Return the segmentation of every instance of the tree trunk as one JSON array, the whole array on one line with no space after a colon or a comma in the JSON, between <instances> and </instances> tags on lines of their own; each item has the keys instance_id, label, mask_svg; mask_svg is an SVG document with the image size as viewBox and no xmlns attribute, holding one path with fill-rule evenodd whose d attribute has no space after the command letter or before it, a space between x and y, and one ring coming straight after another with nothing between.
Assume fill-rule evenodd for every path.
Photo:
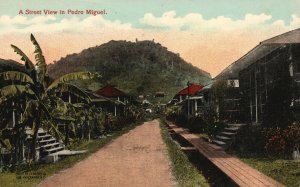
<instances>
[{"instance_id":1,"label":"tree trunk","mask_svg":"<svg viewBox=\"0 0 300 187\"><path fill-rule=\"evenodd\" d=\"M69 145L68 144L69 136L69 127L66 123L65 126L65 146Z\"/></svg>"},{"instance_id":2,"label":"tree trunk","mask_svg":"<svg viewBox=\"0 0 300 187\"><path fill-rule=\"evenodd\" d=\"M90 141L91 132L90 125L89 121L87 122L88 124L88 132L89 130L88 135L88 140Z\"/></svg>"},{"instance_id":3,"label":"tree trunk","mask_svg":"<svg viewBox=\"0 0 300 187\"><path fill-rule=\"evenodd\" d=\"M35 124L36 122L34 131L31 144L30 157L30 161L29 161L31 165L31 162L35 160L36 152L36 146L37 138L38 130L40 126L41 121L40 113L38 110L37 115L36 121L34 121Z\"/></svg>"}]
</instances>

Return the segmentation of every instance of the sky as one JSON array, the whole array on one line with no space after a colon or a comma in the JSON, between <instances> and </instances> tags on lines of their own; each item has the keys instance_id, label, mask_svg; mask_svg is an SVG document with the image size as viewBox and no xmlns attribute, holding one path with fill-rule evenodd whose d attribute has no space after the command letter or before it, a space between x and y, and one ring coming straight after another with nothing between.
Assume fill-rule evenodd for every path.
<instances>
[{"instance_id":1,"label":"sky","mask_svg":"<svg viewBox=\"0 0 300 187\"><path fill-rule=\"evenodd\" d=\"M34 50L30 40L30 33L33 33L43 49L44 55L48 63L52 63L69 54L78 53L87 48L97 46L112 40L125 40L129 41L142 40L153 40L166 46L169 50L179 54L186 61L210 73L214 77L229 65L238 59L262 41L269 38L300 27L300 0L291 0L287 1L277 0L217 0L213 1L199 0L91 0L0 0L0 58L20 60L10 47L10 43L16 45L31 57ZM99 11L98 15L87 14L87 10ZM57 11L57 14L46 14L43 10ZM64 10L64 14L59 13ZM82 14L74 14L82 12Z\"/></svg>"}]
</instances>

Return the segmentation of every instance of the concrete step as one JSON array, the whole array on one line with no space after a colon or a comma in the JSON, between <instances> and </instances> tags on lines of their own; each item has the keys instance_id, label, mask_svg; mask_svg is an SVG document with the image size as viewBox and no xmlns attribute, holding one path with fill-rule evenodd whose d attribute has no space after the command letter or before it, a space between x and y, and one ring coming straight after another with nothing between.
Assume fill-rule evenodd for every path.
<instances>
[{"instance_id":1,"label":"concrete step","mask_svg":"<svg viewBox=\"0 0 300 187\"><path fill-rule=\"evenodd\" d=\"M37 137L39 141L42 140L46 140L51 138L53 136L51 135L47 134L43 136L39 136Z\"/></svg>"},{"instance_id":2,"label":"concrete step","mask_svg":"<svg viewBox=\"0 0 300 187\"><path fill-rule=\"evenodd\" d=\"M220 134L225 136L230 137L234 135L236 135L236 133L232 132L221 132Z\"/></svg>"},{"instance_id":3,"label":"concrete step","mask_svg":"<svg viewBox=\"0 0 300 187\"><path fill-rule=\"evenodd\" d=\"M226 142L221 141L217 140L213 140L214 143L222 147L225 147L227 145Z\"/></svg>"},{"instance_id":4,"label":"concrete step","mask_svg":"<svg viewBox=\"0 0 300 187\"><path fill-rule=\"evenodd\" d=\"M52 147L56 147L60 145L60 143L56 142L57 143L53 143L42 146L40 147L45 147L43 148L48 149Z\"/></svg>"},{"instance_id":5,"label":"concrete step","mask_svg":"<svg viewBox=\"0 0 300 187\"><path fill-rule=\"evenodd\" d=\"M51 148L53 149L46 150L49 154L52 153L54 153L60 151L64 149L63 147L59 146L60 147Z\"/></svg>"},{"instance_id":6,"label":"concrete step","mask_svg":"<svg viewBox=\"0 0 300 187\"><path fill-rule=\"evenodd\" d=\"M217 140L226 141L230 141L231 139L231 138L224 136L217 135L217 137L216 135Z\"/></svg>"},{"instance_id":7,"label":"concrete step","mask_svg":"<svg viewBox=\"0 0 300 187\"><path fill-rule=\"evenodd\" d=\"M55 138L52 138L48 139L39 141L40 144L44 144L53 143L57 140Z\"/></svg>"},{"instance_id":8,"label":"concrete step","mask_svg":"<svg viewBox=\"0 0 300 187\"><path fill-rule=\"evenodd\" d=\"M228 126L233 127L241 127L246 125L248 124L237 123L239 124L228 124Z\"/></svg>"},{"instance_id":9,"label":"concrete step","mask_svg":"<svg viewBox=\"0 0 300 187\"><path fill-rule=\"evenodd\" d=\"M28 134L33 134L33 132L31 128L25 128L25 133ZM43 134L44 136L47 132L40 128L38 131L38 134Z\"/></svg>"},{"instance_id":10,"label":"concrete step","mask_svg":"<svg viewBox=\"0 0 300 187\"><path fill-rule=\"evenodd\" d=\"M47 134L46 132L38 132L38 136L43 136Z\"/></svg>"},{"instance_id":11,"label":"concrete step","mask_svg":"<svg viewBox=\"0 0 300 187\"><path fill-rule=\"evenodd\" d=\"M231 132L235 132L240 129L239 128L239 127L228 127L224 129L227 131Z\"/></svg>"}]
</instances>

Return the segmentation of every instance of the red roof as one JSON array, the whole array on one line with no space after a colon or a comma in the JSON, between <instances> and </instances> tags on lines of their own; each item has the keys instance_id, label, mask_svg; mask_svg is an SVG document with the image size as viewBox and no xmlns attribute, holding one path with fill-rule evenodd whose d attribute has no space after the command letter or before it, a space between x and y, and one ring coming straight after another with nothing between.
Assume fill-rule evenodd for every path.
<instances>
[{"instance_id":1,"label":"red roof","mask_svg":"<svg viewBox=\"0 0 300 187\"><path fill-rule=\"evenodd\" d=\"M204 87L204 86L197 84L191 84L191 85L185 88L176 94L179 95L189 95L187 94L191 95L194 95Z\"/></svg>"},{"instance_id":2,"label":"red roof","mask_svg":"<svg viewBox=\"0 0 300 187\"><path fill-rule=\"evenodd\" d=\"M102 96L107 97L118 97L127 96L127 94L120 90L116 88L115 87L115 86L108 85L96 91L95 93Z\"/></svg>"}]
</instances>

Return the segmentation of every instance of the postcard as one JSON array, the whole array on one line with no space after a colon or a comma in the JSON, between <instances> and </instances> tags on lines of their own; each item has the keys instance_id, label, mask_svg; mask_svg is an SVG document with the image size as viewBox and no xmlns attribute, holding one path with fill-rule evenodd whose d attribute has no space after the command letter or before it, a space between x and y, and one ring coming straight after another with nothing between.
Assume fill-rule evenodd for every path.
<instances>
[{"instance_id":1,"label":"postcard","mask_svg":"<svg viewBox=\"0 0 300 187\"><path fill-rule=\"evenodd\" d=\"M148 0L144 1L132 0L0 0L0 187L15 186L129 186L158 186L300 186L299 169L300 119L300 0L280 1L255 1L221 0L215 1L193 0Z\"/></svg>"}]
</instances>

